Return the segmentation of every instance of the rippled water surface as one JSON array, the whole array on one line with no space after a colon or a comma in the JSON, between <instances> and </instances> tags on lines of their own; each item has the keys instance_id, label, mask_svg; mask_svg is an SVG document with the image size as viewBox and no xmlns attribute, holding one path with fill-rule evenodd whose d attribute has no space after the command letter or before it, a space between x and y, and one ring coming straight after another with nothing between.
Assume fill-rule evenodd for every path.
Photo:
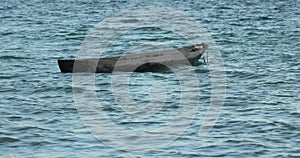
<instances>
[{"instance_id":1,"label":"rippled water surface","mask_svg":"<svg viewBox=\"0 0 300 158\"><path fill-rule=\"evenodd\" d=\"M221 1L204 0L183 2L179 1L93 1L59 0L47 1L37 0L19 1L2 0L0 6L0 143L0 157L255 157L300 157L300 61L300 13L298 0L275 1L263 1L259 0L249 1L240 0L232 1L219 0ZM167 146L156 150L137 152L130 152L115 149L96 139L84 125L77 112L73 97L73 91L85 91L75 87L72 91L72 74L66 74L60 73L57 63L57 59L75 58L81 43L90 30L99 22L123 9L138 7L147 6L169 7L175 10L183 11L187 15L194 18L206 28L220 49L226 69L227 85L225 101L222 111L216 124L206 137L199 139L197 133L201 126L200 121L203 117L210 100L211 86L208 67L201 59L199 65L193 67L199 80L200 98L199 108L191 124L181 136ZM95 74L95 81L97 96L105 106L103 110L115 123L124 128L131 129L155 129L170 121L177 111L180 103L180 85L173 73L137 73L132 75L129 90L133 98L140 106L146 106L150 98L148 90L151 85L163 85L166 95L166 105L160 109L156 116L141 119L132 117L118 108L111 92L111 74ZM125 51L131 46L148 43L164 44L174 47L179 47L185 44L180 37L167 31L148 28L144 28L120 37L122 42L111 43L109 49L119 52Z\"/></svg>"}]
</instances>

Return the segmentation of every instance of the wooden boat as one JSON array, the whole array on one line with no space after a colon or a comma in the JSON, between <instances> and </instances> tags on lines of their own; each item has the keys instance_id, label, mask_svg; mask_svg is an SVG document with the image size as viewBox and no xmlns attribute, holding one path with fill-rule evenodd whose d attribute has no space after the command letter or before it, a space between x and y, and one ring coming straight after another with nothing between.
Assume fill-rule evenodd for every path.
<instances>
[{"instance_id":1,"label":"wooden boat","mask_svg":"<svg viewBox=\"0 0 300 158\"><path fill-rule=\"evenodd\" d=\"M58 60L58 64L61 71L65 73L68 72L72 73L77 72L100 73L109 73L115 71L119 71L130 72L134 71L137 72L141 72L154 71L163 67L169 66L182 65L195 65L208 47L208 45L204 43L200 44L174 49L160 51L143 53L137 54L133 54L108 58L100 58L80 59L62 60Z\"/></svg>"}]
</instances>

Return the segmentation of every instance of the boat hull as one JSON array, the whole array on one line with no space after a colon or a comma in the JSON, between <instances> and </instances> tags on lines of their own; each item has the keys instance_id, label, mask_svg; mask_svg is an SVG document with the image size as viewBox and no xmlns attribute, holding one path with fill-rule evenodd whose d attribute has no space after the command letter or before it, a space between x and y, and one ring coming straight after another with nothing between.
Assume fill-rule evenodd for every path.
<instances>
[{"instance_id":1,"label":"boat hull","mask_svg":"<svg viewBox=\"0 0 300 158\"><path fill-rule=\"evenodd\" d=\"M84 72L93 73L110 73L114 71L133 72L131 71L139 72L143 72L154 71L177 65L195 65L208 47L206 44L202 43L202 44L195 45L181 48L161 51L145 53L107 58L102 58L80 59L58 60L58 64L61 72L66 73Z\"/></svg>"}]
</instances>

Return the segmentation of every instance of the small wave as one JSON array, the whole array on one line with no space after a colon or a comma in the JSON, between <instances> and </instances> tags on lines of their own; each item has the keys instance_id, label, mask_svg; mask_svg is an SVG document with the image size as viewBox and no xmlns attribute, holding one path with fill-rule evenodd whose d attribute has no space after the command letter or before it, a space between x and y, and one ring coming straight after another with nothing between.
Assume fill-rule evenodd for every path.
<instances>
[{"instance_id":1,"label":"small wave","mask_svg":"<svg viewBox=\"0 0 300 158\"><path fill-rule=\"evenodd\" d=\"M5 137L0 137L0 144L10 143L20 141L20 139L11 137L7 137L3 136Z\"/></svg>"},{"instance_id":2,"label":"small wave","mask_svg":"<svg viewBox=\"0 0 300 158\"><path fill-rule=\"evenodd\" d=\"M31 59L27 57L14 56L8 55L4 56L0 56L0 61L1 59L5 60L9 60L18 59L16 60L21 59Z\"/></svg>"},{"instance_id":3,"label":"small wave","mask_svg":"<svg viewBox=\"0 0 300 158\"><path fill-rule=\"evenodd\" d=\"M33 146L41 146L49 144L54 144L52 142L46 141L40 141L38 142L31 142L30 145Z\"/></svg>"}]
</instances>

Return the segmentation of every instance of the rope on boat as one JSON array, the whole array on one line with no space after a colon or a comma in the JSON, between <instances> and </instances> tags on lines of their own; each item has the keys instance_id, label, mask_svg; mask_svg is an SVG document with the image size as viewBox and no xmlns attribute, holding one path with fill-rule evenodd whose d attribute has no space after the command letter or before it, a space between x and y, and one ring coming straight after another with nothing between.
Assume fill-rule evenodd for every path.
<instances>
[{"instance_id":1,"label":"rope on boat","mask_svg":"<svg viewBox=\"0 0 300 158\"><path fill-rule=\"evenodd\" d=\"M207 56L206 54L207 60L207 66L209 64L208 61L208 51L206 51Z\"/></svg>"},{"instance_id":2,"label":"rope on boat","mask_svg":"<svg viewBox=\"0 0 300 158\"><path fill-rule=\"evenodd\" d=\"M206 61L205 59L205 55L203 55L203 57L204 63L208 65L209 64L208 61L208 52L206 50Z\"/></svg>"}]
</instances>

